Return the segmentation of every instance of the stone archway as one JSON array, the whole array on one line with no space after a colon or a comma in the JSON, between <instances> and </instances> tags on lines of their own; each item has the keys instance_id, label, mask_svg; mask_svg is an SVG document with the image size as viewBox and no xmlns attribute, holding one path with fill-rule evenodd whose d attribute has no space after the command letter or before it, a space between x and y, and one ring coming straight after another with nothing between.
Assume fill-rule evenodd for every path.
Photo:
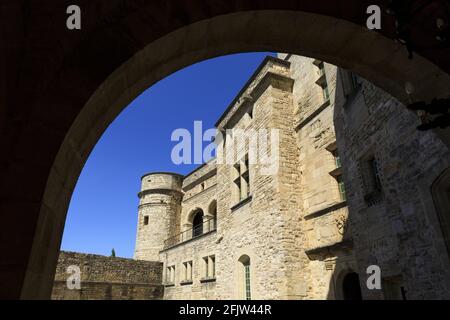
<instances>
[{"instance_id":1,"label":"stone archway","mask_svg":"<svg viewBox=\"0 0 450 320\"><path fill-rule=\"evenodd\" d=\"M448 49L427 51L409 61L404 48L393 41L392 21L379 33L365 29L366 8L370 4L387 2L379 1L279 1L156 1L143 5L138 1L109 1L105 3L94 0L85 3L83 30L77 35L53 24L65 25L64 7L16 1L7 7L8 15L0 17L9 27L3 39L11 45L0 61L8 79L3 79L0 100L7 108L2 114L2 153L7 155L3 160L0 173L3 178L0 191L3 231L0 243L2 253L0 298L49 298L66 214L71 195L83 166L95 144L109 124L139 93L166 76L190 64L219 55L250 51L279 51L314 57L354 71L404 102L410 102L403 89L406 81L413 83L416 89L412 100L425 100L448 95L450 56ZM443 140L450 143L448 132L439 131ZM27 29L27 19L40 22ZM25 8L31 12L28 18L19 15ZM55 19L45 19L49 16L59 17ZM9 61L7 68L1 63Z\"/></svg>"}]
</instances>

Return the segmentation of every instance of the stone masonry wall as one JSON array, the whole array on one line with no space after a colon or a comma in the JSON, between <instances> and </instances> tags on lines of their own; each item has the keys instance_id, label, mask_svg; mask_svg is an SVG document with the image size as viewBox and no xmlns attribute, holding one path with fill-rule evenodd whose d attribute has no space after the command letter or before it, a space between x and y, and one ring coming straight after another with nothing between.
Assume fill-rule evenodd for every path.
<instances>
[{"instance_id":1,"label":"stone masonry wall","mask_svg":"<svg viewBox=\"0 0 450 320\"><path fill-rule=\"evenodd\" d=\"M450 151L432 132L420 132L416 128L419 123L419 118L390 96L366 81L362 81L360 89L349 98L345 98L339 89L335 112L335 119L338 147L341 152L350 213L349 223L354 239L358 272L363 275L368 265L374 264L380 266L384 280L396 279L396 292L402 287L407 299L435 299L450 298L449 265L448 255L442 244L442 235L433 206L431 195L431 184L445 168L450 166ZM380 174L382 193L381 199L374 204L365 200L364 171L363 163L368 154L376 157ZM377 299L388 297L385 291L370 291L362 284L364 298Z\"/></svg>"},{"instance_id":2,"label":"stone masonry wall","mask_svg":"<svg viewBox=\"0 0 450 320\"><path fill-rule=\"evenodd\" d=\"M157 261L159 258L159 251L164 248L164 242L172 236L179 233L181 228L180 225L181 201L182 197L181 189L182 183L182 176L176 174L164 173L153 173L142 177L139 207L138 211L137 234L134 258L140 260Z\"/></svg>"},{"instance_id":3,"label":"stone masonry wall","mask_svg":"<svg viewBox=\"0 0 450 320\"><path fill-rule=\"evenodd\" d=\"M207 279L207 274L204 263L203 258L216 255L217 238L215 230L213 232L205 234L199 237L160 252L160 260L164 262L164 299L183 299L202 300L206 299L211 300L216 298L216 283L215 278L211 278ZM185 273L183 263L192 261L192 278L190 282L185 281ZM170 284L167 273L167 267L175 266L175 280Z\"/></svg>"},{"instance_id":4,"label":"stone masonry wall","mask_svg":"<svg viewBox=\"0 0 450 320\"><path fill-rule=\"evenodd\" d=\"M337 164L332 152L335 151L336 140L333 120L335 99L337 67L311 58L292 55L289 58L292 76L295 80L293 91L294 115L294 123L296 134L296 144L299 152L298 167L300 182L296 187L300 191L302 202L301 215L302 233L297 236L302 243L300 252L305 256L302 272L308 285L307 294L307 299L318 299L335 298L331 291L332 275L337 253L335 249L344 241L344 227L348 216L348 212L345 201L340 195L337 180L330 173L337 169ZM320 83L327 83L329 98L324 97ZM322 62L324 69L324 75L320 73L319 66ZM308 252L315 252L314 256Z\"/></svg>"},{"instance_id":5,"label":"stone masonry wall","mask_svg":"<svg viewBox=\"0 0 450 320\"><path fill-rule=\"evenodd\" d=\"M289 76L289 63L275 68L263 68L261 73L242 95L252 96L252 114L246 114L231 124L232 128L258 132L262 129L279 131L279 158L277 162L278 169L267 175L261 170L264 165L257 161L253 165L250 160L250 198L240 201L234 196L233 191L236 187L233 181L233 163L220 164L217 169L218 179L218 237L220 241L217 247L217 294L220 299L244 299L244 288L243 267L240 259L244 256L250 257L251 291L252 299L296 299L305 294L305 284L302 277L295 270L301 270L302 262L296 237L300 232L299 215L299 194L295 186L298 182L298 175L296 169L297 153L292 118L292 80ZM261 150L268 155L272 155L273 150ZM239 150L233 150L236 155ZM227 139L233 138L231 134Z\"/></svg>"},{"instance_id":6,"label":"stone masonry wall","mask_svg":"<svg viewBox=\"0 0 450 320\"><path fill-rule=\"evenodd\" d=\"M432 132L417 132L418 118L386 93L361 79L352 92L348 92L349 72L323 62L324 74L320 72L321 61L293 55L279 55L287 61L271 58L265 60L218 121L217 128L224 132L231 128L218 150L219 155L233 155L232 163L217 162L202 166L184 178L179 198L174 202L166 224L173 226L158 236L158 241L192 227L192 213L200 208L207 217L213 207L217 215L217 228L194 239L188 237L158 252L160 261L164 263L165 299L245 299L245 293L242 261L250 261L251 299L344 299L343 280L350 271L358 274L363 299L407 298L411 299L448 298L450 290L450 263L430 190L431 185L443 170L450 166L450 152ZM257 161L249 164L249 196L243 199L236 182L236 165L246 153L251 157L248 143L230 152L222 147L240 130L254 133L262 129L277 129L279 134L277 170L263 174L264 165ZM378 161L383 197L374 202L364 193L367 176L362 165L368 155L374 155ZM383 290L368 290L366 286L366 270L370 264L382 267ZM215 266L214 277L205 278L204 257L214 256ZM185 281L184 262L192 261L192 281ZM144 214L158 213L157 206L148 206ZM324 97L322 87L326 80L330 99ZM168 267L175 267L174 279L168 279ZM151 242L149 237L143 241L140 248L145 249ZM164 200L159 196L150 195L149 200ZM151 236L154 226L145 230ZM273 155L269 148L263 155ZM342 177L345 188L338 184Z\"/></svg>"},{"instance_id":7,"label":"stone masonry wall","mask_svg":"<svg viewBox=\"0 0 450 320\"><path fill-rule=\"evenodd\" d=\"M161 299L163 296L162 277L162 263L158 262L140 261L129 259L61 251L59 256L52 295L52 299L59 300L144 300ZM70 290L67 286L67 278L73 274L67 272L69 266L79 266L81 273L81 289Z\"/></svg>"}]
</instances>

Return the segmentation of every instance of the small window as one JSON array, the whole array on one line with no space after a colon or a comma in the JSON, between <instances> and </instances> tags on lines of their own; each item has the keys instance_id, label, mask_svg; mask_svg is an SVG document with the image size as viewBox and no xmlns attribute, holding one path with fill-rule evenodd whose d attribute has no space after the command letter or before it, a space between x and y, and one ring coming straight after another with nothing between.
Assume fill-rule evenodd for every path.
<instances>
[{"instance_id":1,"label":"small window","mask_svg":"<svg viewBox=\"0 0 450 320\"><path fill-rule=\"evenodd\" d=\"M175 281L175 265L173 265L166 268L166 283L169 284L173 284Z\"/></svg>"},{"instance_id":2,"label":"small window","mask_svg":"<svg viewBox=\"0 0 450 320\"><path fill-rule=\"evenodd\" d=\"M204 215L202 210L198 210L194 215L192 225L193 223L192 236L193 238L197 237L203 234L203 219Z\"/></svg>"},{"instance_id":3,"label":"small window","mask_svg":"<svg viewBox=\"0 0 450 320\"><path fill-rule=\"evenodd\" d=\"M335 164L336 168L340 168L341 166L341 162L339 154L337 150L337 149L332 152L333 158L334 156Z\"/></svg>"},{"instance_id":4,"label":"small window","mask_svg":"<svg viewBox=\"0 0 450 320\"><path fill-rule=\"evenodd\" d=\"M360 85L360 80L356 74L352 72L348 72L351 74L349 76L350 80L351 88L353 91L357 89Z\"/></svg>"},{"instance_id":5,"label":"small window","mask_svg":"<svg viewBox=\"0 0 450 320\"><path fill-rule=\"evenodd\" d=\"M322 93L324 101L328 101L330 97L327 83L325 82L321 85L322 91Z\"/></svg>"},{"instance_id":6,"label":"small window","mask_svg":"<svg viewBox=\"0 0 450 320\"><path fill-rule=\"evenodd\" d=\"M342 175L342 169L340 169L342 165L340 157L337 149L334 149L329 151L333 154L335 169L330 173L336 180L338 187L340 199L342 201L346 201L346 194L345 187Z\"/></svg>"},{"instance_id":7,"label":"small window","mask_svg":"<svg viewBox=\"0 0 450 320\"><path fill-rule=\"evenodd\" d=\"M239 258L239 262L241 263L242 269L242 280L243 284L244 298L247 300L251 300L251 267L250 260L249 256L245 255L244 255Z\"/></svg>"},{"instance_id":8,"label":"small window","mask_svg":"<svg viewBox=\"0 0 450 320\"><path fill-rule=\"evenodd\" d=\"M374 156L372 156L366 160L365 161L364 165L365 175L364 183L367 192L381 191L382 189L380 175L379 171L378 162Z\"/></svg>"},{"instance_id":9,"label":"small window","mask_svg":"<svg viewBox=\"0 0 450 320\"><path fill-rule=\"evenodd\" d=\"M237 191L238 197L237 201L242 201L250 196L250 172L248 154L247 154L238 162L234 165L235 177L234 182Z\"/></svg>"},{"instance_id":10,"label":"small window","mask_svg":"<svg viewBox=\"0 0 450 320\"><path fill-rule=\"evenodd\" d=\"M319 79L315 82L321 87L322 91L323 99L324 102L329 101L330 97L328 85L327 81L326 76L325 66L323 62L319 62L315 65L318 67Z\"/></svg>"},{"instance_id":11,"label":"small window","mask_svg":"<svg viewBox=\"0 0 450 320\"><path fill-rule=\"evenodd\" d=\"M403 285L402 287L402 281L400 277L395 277L397 278L384 278L382 281L382 288L385 300L406 300L406 291L404 287Z\"/></svg>"},{"instance_id":12,"label":"small window","mask_svg":"<svg viewBox=\"0 0 450 320\"><path fill-rule=\"evenodd\" d=\"M192 261L188 261L183 263L184 273L183 282L191 282L193 278L192 275Z\"/></svg>"},{"instance_id":13,"label":"small window","mask_svg":"<svg viewBox=\"0 0 450 320\"><path fill-rule=\"evenodd\" d=\"M342 175L340 175L336 177L336 180L338 184L339 192L341 201L346 201L346 195L345 186L343 180Z\"/></svg>"},{"instance_id":14,"label":"small window","mask_svg":"<svg viewBox=\"0 0 450 320\"><path fill-rule=\"evenodd\" d=\"M203 274L203 278L206 279L211 279L215 278L215 256L213 255L202 258L204 259L203 260L204 267Z\"/></svg>"},{"instance_id":15,"label":"small window","mask_svg":"<svg viewBox=\"0 0 450 320\"><path fill-rule=\"evenodd\" d=\"M376 204L382 200L382 188L381 177L380 173L379 164L376 158L373 155L368 157L364 160L362 160L361 167L365 195L364 198L369 206Z\"/></svg>"},{"instance_id":16,"label":"small window","mask_svg":"<svg viewBox=\"0 0 450 320\"><path fill-rule=\"evenodd\" d=\"M346 99L352 99L361 87L361 79L354 73L348 70L340 69L339 70L339 74L341 78L341 81L343 93Z\"/></svg>"},{"instance_id":17,"label":"small window","mask_svg":"<svg viewBox=\"0 0 450 320\"><path fill-rule=\"evenodd\" d=\"M343 298L345 300L362 300L362 295L361 291L359 275L355 272L351 272L347 274L344 276L342 284Z\"/></svg>"},{"instance_id":18,"label":"small window","mask_svg":"<svg viewBox=\"0 0 450 320\"><path fill-rule=\"evenodd\" d=\"M149 219L149 217L148 216L144 216L144 223L143 221L144 225L148 225Z\"/></svg>"},{"instance_id":19,"label":"small window","mask_svg":"<svg viewBox=\"0 0 450 320\"><path fill-rule=\"evenodd\" d=\"M323 62L321 62L318 64L319 72L319 76L321 76L325 75L325 67Z\"/></svg>"}]
</instances>

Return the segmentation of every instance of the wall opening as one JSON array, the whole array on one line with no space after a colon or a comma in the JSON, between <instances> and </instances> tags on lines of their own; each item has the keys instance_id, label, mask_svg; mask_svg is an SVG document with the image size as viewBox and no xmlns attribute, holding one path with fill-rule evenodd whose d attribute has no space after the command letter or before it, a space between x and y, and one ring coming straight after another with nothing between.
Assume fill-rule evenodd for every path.
<instances>
[{"instance_id":1,"label":"wall opening","mask_svg":"<svg viewBox=\"0 0 450 320\"><path fill-rule=\"evenodd\" d=\"M243 289L243 298L246 300L251 300L251 268L250 257L246 255L244 255L239 258L239 262L241 263L241 278Z\"/></svg>"},{"instance_id":2,"label":"wall opening","mask_svg":"<svg viewBox=\"0 0 450 320\"><path fill-rule=\"evenodd\" d=\"M197 237L203 234L203 215L204 215L202 210L200 210L196 212L193 217L193 221L192 238Z\"/></svg>"},{"instance_id":3,"label":"wall opening","mask_svg":"<svg viewBox=\"0 0 450 320\"><path fill-rule=\"evenodd\" d=\"M447 251L450 257L450 210L449 212L450 204L450 168L445 170L433 184L431 189L434 202L438 216L438 218L445 244L446 244Z\"/></svg>"},{"instance_id":4,"label":"wall opening","mask_svg":"<svg viewBox=\"0 0 450 320\"><path fill-rule=\"evenodd\" d=\"M359 275L355 272L351 272L347 274L344 277L342 284L343 299L346 300L362 300L362 296L359 278Z\"/></svg>"}]
</instances>

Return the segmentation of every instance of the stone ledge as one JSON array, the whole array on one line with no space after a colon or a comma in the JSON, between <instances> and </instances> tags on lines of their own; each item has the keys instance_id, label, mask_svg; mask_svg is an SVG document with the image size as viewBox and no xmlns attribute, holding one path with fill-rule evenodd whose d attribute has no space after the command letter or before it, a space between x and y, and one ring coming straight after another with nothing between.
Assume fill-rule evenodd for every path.
<instances>
[{"instance_id":1,"label":"stone ledge","mask_svg":"<svg viewBox=\"0 0 450 320\"><path fill-rule=\"evenodd\" d=\"M304 220L308 220L322 216L329 213L345 207L347 206L347 202L346 201L342 201L342 202L337 203L325 208L306 215L305 217L304 215Z\"/></svg>"},{"instance_id":2,"label":"stone ledge","mask_svg":"<svg viewBox=\"0 0 450 320\"><path fill-rule=\"evenodd\" d=\"M230 208L230 209L233 213L235 211L246 204L252 201L252 195L251 195L246 198L242 200L235 205Z\"/></svg>"},{"instance_id":3,"label":"stone ledge","mask_svg":"<svg viewBox=\"0 0 450 320\"><path fill-rule=\"evenodd\" d=\"M163 249L163 250L160 251L160 253L166 251L167 251L179 246L184 245L190 242L194 241L203 237L207 235L209 235L213 233L217 232L217 227L216 229L209 231L195 237L191 238L187 240L173 245Z\"/></svg>"},{"instance_id":4,"label":"stone ledge","mask_svg":"<svg viewBox=\"0 0 450 320\"><path fill-rule=\"evenodd\" d=\"M317 116L331 104L330 101L331 100L327 100L319 107L303 120L296 126L295 131L297 132L310 122L313 119Z\"/></svg>"},{"instance_id":5,"label":"stone ledge","mask_svg":"<svg viewBox=\"0 0 450 320\"><path fill-rule=\"evenodd\" d=\"M335 178L336 178L344 173L342 171L342 167L339 167L329 172L329 174Z\"/></svg>"},{"instance_id":6,"label":"stone ledge","mask_svg":"<svg viewBox=\"0 0 450 320\"><path fill-rule=\"evenodd\" d=\"M183 202L186 202L195 198L200 195L201 195L205 193L211 189L212 189L217 186L217 183L214 183L214 184L195 194L187 198L183 199Z\"/></svg>"},{"instance_id":7,"label":"stone ledge","mask_svg":"<svg viewBox=\"0 0 450 320\"><path fill-rule=\"evenodd\" d=\"M324 255L333 255L336 253L332 253L339 250L346 250L344 251L351 250L353 247L353 239L346 239L339 242L328 245L323 246L305 250L305 252L310 260L315 260L320 257Z\"/></svg>"},{"instance_id":8,"label":"stone ledge","mask_svg":"<svg viewBox=\"0 0 450 320\"><path fill-rule=\"evenodd\" d=\"M204 278L200 279L200 283L204 283L215 282L216 280L216 278L214 277L206 277L208 278Z\"/></svg>"},{"instance_id":9,"label":"stone ledge","mask_svg":"<svg viewBox=\"0 0 450 320\"><path fill-rule=\"evenodd\" d=\"M229 119L225 119L233 112L233 108L239 103L239 99L244 95L255 81L261 74L266 66L270 64L277 64L283 66L288 69L290 68L291 62L287 61L274 57L270 56L266 56L264 60L260 64L252 75L247 81L226 109L225 111L219 118L215 125L217 128L221 128Z\"/></svg>"}]
</instances>

